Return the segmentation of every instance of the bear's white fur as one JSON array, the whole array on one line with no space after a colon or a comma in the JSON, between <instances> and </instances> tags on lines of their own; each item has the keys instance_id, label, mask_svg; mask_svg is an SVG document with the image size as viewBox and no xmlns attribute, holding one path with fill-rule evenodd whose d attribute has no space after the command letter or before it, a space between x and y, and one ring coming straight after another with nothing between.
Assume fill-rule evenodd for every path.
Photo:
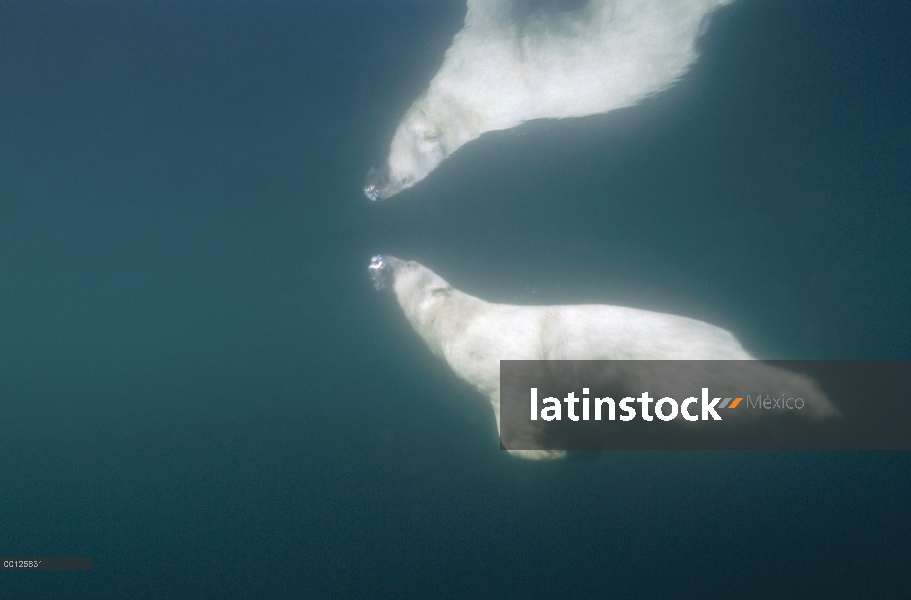
<instances>
[{"instance_id":1,"label":"bear's white fur","mask_svg":"<svg viewBox=\"0 0 911 600\"><path fill-rule=\"evenodd\" d=\"M372 200L387 198L419 182L456 149L488 131L509 129L531 119L576 117L596 114L634 105L648 95L663 91L681 77L697 58L696 41L712 10L733 0L591 0L571 3L575 10L547 10L547 3L525 0L469 0L464 28L455 36L442 65L423 95L413 103L394 134L387 162L382 170L371 170L364 192ZM522 4L538 9L521 16Z\"/></svg>"},{"instance_id":2,"label":"bear's white fur","mask_svg":"<svg viewBox=\"0 0 911 600\"><path fill-rule=\"evenodd\" d=\"M684 317L618 306L597 305L521 306L489 303L455 289L431 270L414 261L404 261L391 256L374 257L371 267L378 288L390 284L408 321L434 354L444 359L458 376L471 384L489 399L500 427L500 360L749 360L753 359L730 332L704 322ZM737 389L763 389L760 383L786 382L803 390L804 398L813 398L806 415L818 419L838 414L814 382L808 378L758 363L756 368L733 383L728 374L726 384L734 383ZM510 453L532 460L563 458L564 451L525 450ZM657 378L677 382L688 375L677 372L657 372ZM642 379L655 379L656 373L642 374ZM738 414L760 413L765 411L738 411ZM718 376L717 372L692 376Z\"/></svg>"}]
</instances>

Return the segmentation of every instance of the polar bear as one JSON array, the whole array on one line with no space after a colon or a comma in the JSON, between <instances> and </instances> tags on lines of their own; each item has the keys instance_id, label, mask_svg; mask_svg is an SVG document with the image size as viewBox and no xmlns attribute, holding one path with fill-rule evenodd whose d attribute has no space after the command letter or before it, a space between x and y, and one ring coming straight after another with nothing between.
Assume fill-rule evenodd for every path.
<instances>
[{"instance_id":1,"label":"polar bear","mask_svg":"<svg viewBox=\"0 0 911 600\"><path fill-rule=\"evenodd\" d=\"M377 289L391 287L408 321L434 354L444 359L455 373L488 398L496 416L498 431L500 427L500 360L754 360L731 333L721 328L690 318L625 307L601 305L523 306L490 303L457 290L431 270L414 261L404 261L392 256L379 255L372 258L369 268ZM785 379L791 385L799 385L806 398L817 398L806 416L823 418L836 415L836 411L811 379L757 363L759 369L734 382L741 389L757 389L756 383ZM563 459L565 451L543 450L509 450L512 454L531 460ZM671 375L679 380L679 373Z\"/></svg>"},{"instance_id":2,"label":"polar bear","mask_svg":"<svg viewBox=\"0 0 911 600\"><path fill-rule=\"evenodd\" d=\"M488 131L509 129L531 119L576 117L602 113L634 105L647 96L665 90L686 73L697 57L696 42L713 10L733 0L469 0L463 29L455 36L442 65L422 96L412 104L395 132L384 168L371 169L363 193L372 200L385 199L419 182L452 152Z\"/></svg>"}]
</instances>

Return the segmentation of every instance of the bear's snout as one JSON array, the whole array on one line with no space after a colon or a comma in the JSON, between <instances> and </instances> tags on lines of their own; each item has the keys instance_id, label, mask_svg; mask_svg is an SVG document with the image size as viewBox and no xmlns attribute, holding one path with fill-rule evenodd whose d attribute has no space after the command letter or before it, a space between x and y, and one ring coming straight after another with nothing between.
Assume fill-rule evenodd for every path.
<instances>
[{"instance_id":1,"label":"bear's snout","mask_svg":"<svg viewBox=\"0 0 911 600\"><path fill-rule=\"evenodd\" d=\"M392 267L384 255L374 255L371 259L368 269L370 273L375 289L381 290L386 288L392 275Z\"/></svg>"}]
</instances>

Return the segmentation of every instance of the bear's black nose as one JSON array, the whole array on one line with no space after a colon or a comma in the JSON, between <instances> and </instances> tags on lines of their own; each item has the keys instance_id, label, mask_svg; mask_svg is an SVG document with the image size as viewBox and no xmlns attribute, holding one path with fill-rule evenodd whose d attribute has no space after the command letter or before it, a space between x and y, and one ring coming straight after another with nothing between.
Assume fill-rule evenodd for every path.
<instances>
[{"instance_id":1,"label":"bear's black nose","mask_svg":"<svg viewBox=\"0 0 911 600\"><path fill-rule=\"evenodd\" d=\"M389 196L387 191L388 181L388 177L384 169L371 168L368 173L367 179L363 190L366 197L372 201L382 200Z\"/></svg>"},{"instance_id":2,"label":"bear's black nose","mask_svg":"<svg viewBox=\"0 0 911 600\"><path fill-rule=\"evenodd\" d=\"M389 261L382 255L376 255L371 258L368 268L376 290L381 290L386 288L392 271Z\"/></svg>"}]
</instances>

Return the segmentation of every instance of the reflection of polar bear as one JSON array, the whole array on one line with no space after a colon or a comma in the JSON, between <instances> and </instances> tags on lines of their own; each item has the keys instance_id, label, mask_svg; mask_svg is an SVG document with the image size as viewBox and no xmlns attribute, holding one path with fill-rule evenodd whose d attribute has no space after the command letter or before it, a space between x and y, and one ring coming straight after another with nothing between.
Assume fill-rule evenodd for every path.
<instances>
[{"instance_id":1,"label":"reflection of polar bear","mask_svg":"<svg viewBox=\"0 0 911 600\"><path fill-rule=\"evenodd\" d=\"M709 12L731 0L469 0L464 28L455 36L442 65L423 95L410 107L394 135L387 163L382 170L371 170L364 192L371 200L384 199L419 182L456 149L486 132L511 128L530 119L578 117L634 105L643 98L666 89L687 71L698 55L694 45Z\"/></svg>"},{"instance_id":2,"label":"reflection of polar bear","mask_svg":"<svg viewBox=\"0 0 911 600\"><path fill-rule=\"evenodd\" d=\"M445 359L454 372L488 397L500 424L500 360L622 360L720 360L752 358L729 331L693 319L631 308L604 305L520 306L489 303L456 290L440 277L419 263L388 256L376 256L371 263L370 269L377 287L391 286L410 324L435 354ZM511 452L524 458L541 460L564 457L564 451L530 450Z\"/></svg>"}]
</instances>

